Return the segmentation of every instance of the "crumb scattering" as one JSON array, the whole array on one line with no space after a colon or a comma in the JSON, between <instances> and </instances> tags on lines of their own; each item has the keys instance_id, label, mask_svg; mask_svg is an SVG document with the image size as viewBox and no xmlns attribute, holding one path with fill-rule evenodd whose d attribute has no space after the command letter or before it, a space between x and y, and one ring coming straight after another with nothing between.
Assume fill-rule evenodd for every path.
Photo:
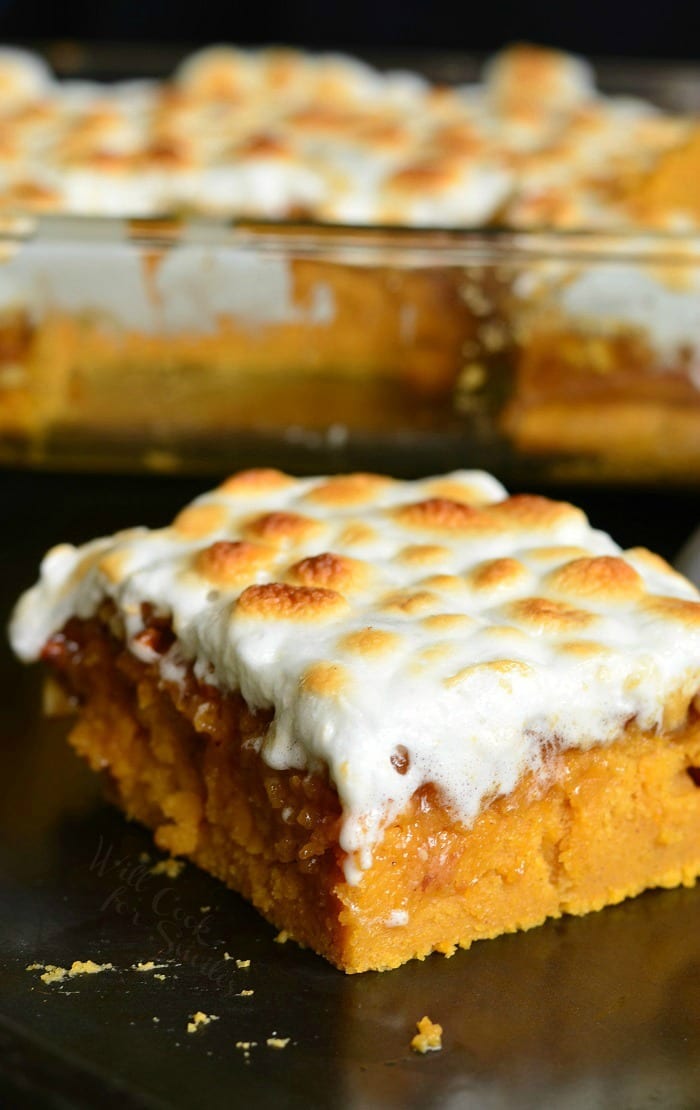
<instances>
[{"instance_id":1,"label":"crumb scattering","mask_svg":"<svg viewBox=\"0 0 700 1110\"><path fill-rule=\"evenodd\" d=\"M241 959L233 957L228 951L225 951L223 955L224 961L229 961L234 960L237 968L242 969L250 967L251 963L251 959Z\"/></svg>"},{"instance_id":2,"label":"crumb scattering","mask_svg":"<svg viewBox=\"0 0 700 1110\"><path fill-rule=\"evenodd\" d=\"M153 978L158 980L165 981L167 977L163 974L161 973L158 973L154 974Z\"/></svg>"},{"instance_id":3,"label":"crumb scattering","mask_svg":"<svg viewBox=\"0 0 700 1110\"><path fill-rule=\"evenodd\" d=\"M145 972L169 966L165 963L157 963L152 960L140 962L131 965L131 969L140 972Z\"/></svg>"},{"instance_id":4,"label":"crumb scattering","mask_svg":"<svg viewBox=\"0 0 700 1110\"><path fill-rule=\"evenodd\" d=\"M267 1038L266 1043L268 1047L280 1050L286 1048L292 1038L288 1037L282 1038L280 1037L275 1036Z\"/></svg>"},{"instance_id":5,"label":"crumb scattering","mask_svg":"<svg viewBox=\"0 0 700 1110\"><path fill-rule=\"evenodd\" d=\"M211 1014L209 1015L201 1011L198 1011L193 1014L187 1024L187 1033L194 1033L199 1029L209 1024L213 1021L219 1020L218 1015Z\"/></svg>"},{"instance_id":6,"label":"crumb scattering","mask_svg":"<svg viewBox=\"0 0 700 1110\"><path fill-rule=\"evenodd\" d=\"M155 875L159 875L163 874L172 879L177 879L185 867L185 861L171 857L166 859L158 861L150 870L150 874Z\"/></svg>"},{"instance_id":7,"label":"crumb scattering","mask_svg":"<svg viewBox=\"0 0 700 1110\"><path fill-rule=\"evenodd\" d=\"M288 931L283 929L274 937L274 942L280 944L285 944L291 939L291 935Z\"/></svg>"},{"instance_id":8,"label":"crumb scattering","mask_svg":"<svg viewBox=\"0 0 700 1110\"><path fill-rule=\"evenodd\" d=\"M29 965L26 970L35 970L44 969L44 974L40 975L40 980L48 984L58 982L62 982L66 979L86 974L96 974L108 970L113 970L115 966L111 963L98 964L91 960L83 961L75 960L69 968L64 968L56 965L36 963Z\"/></svg>"},{"instance_id":9,"label":"crumb scattering","mask_svg":"<svg viewBox=\"0 0 700 1110\"><path fill-rule=\"evenodd\" d=\"M441 1025L437 1023L433 1023L428 1016L424 1016L417 1024L417 1034L412 1038L411 1045L412 1050L418 1053L424 1054L431 1051L438 1051L442 1049L442 1036L443 1030Z\"/></svg>"},{"instance_id":10,"label":"crumb scattering","mask_svg":"<svg viewBox=\"0 0 700 1110\"><path fill-rule=\"evenodd\" d=\"M249 1063L251 1049L257 1047L257 1041L237 1041L235 1044L236 1049L242 1051L245 1060Z\"/></svg>"}]
</instances>

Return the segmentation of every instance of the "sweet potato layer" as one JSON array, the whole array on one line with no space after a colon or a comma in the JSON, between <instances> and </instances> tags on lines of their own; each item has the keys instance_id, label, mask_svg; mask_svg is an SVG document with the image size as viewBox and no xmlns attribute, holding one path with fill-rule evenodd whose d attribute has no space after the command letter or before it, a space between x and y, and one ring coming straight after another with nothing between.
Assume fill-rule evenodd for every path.
<instances>
[{"instance_id":1,"label":"sweet potato layer","mask_svg":"<svg viewBox=\"0 0 700 1110\"><path fill-rule=\"evenodd\" d=\"M231 429L281 429L296 424L323 429L333 420L361 430L390 430L400 427L430 427L449 407L453 383L462 363L461 347L473 336L477 323L461 302L459 282L438 268L395 270L379 266L359 267L297 259L290 263L291 304L289 321L255 322L224 313L210 331L142 332L113 325L94 312L70 313L54 310L32 323L29 311L3 313L0 323L0 431L38 433L57 425L88 431L120 431L128 440L140 431L166 427L171 433ZM328 316L311 311L319 295L329 299ZM145 281L166 255L159 253L145 267Z\"/></svg>"},{"instance_id":2,"label":"sweet potato layer","mask_svg":"<svg viewBox=\"0 0 700 1110\"><path fill-rule=\"evenodd\" d=\"M700 468L700 395L693 383L689 353L666 366L642 338L632 332L594 336L562 327L540 330L525 338L515 363L514 385L501 414L501 429L517 449L528 455L552 456L572 460L582 459L581 469L585 472L585 460L594 463L597 472L617 477L647 475L656 481L663 475L682 477Z\"/></svg>"},{"instance_id":3,"label":"sweet potato layer","mask_svg":"<svg viewBox=\"0 0 700 1110\"><path fill-rule=\"evenodd\" d=\"M161 681L157 664L145 665L123 649L99 621L72 621L47 646L44 656L81 703L81 713L69 739L77 751L107 776L113 794L126 813L152 828L160 848L190 858L251 900L264 916L347 972L390 968L437 950L448 954L479 939L534 926L563 913L584 914L656 886L691 885L700 871L700 724L697 713L673 734L645 735L630 724L618 742L586 751L572 750L553 757L545 779L524 778L514 792L490 803L470 829L455 821L430 786L415 795L408 810L389 825L359 885L348 885L342 869L343 853L338 844L340 809L335 791L322 774L271 770L259 756L258 747L272 714L251 712L239 695L224 696L190 677L180 686ZM171 642L169 630L154 628L148 633L157 650Z\"/></svg>"},{"instance_id":4,"label":"sweet potato layer","mask_svg":"<svg viewBox=\"0 0 700 1110\"><path fill-rule=\"evenodd\" d=\"M289 263L290 319L259 323L223 314L209 331L146 332L112 326L99 313L51 311L37 321L20 308L0 313L0 438L16 444L28 439L40 451L43 437L113 437L146 458L153 435L187 451L188 437L209 433L219 439L232 429L259 435L296 427L324 431L333 423L360 434L429 433L456 428L461 420L507 455L510 447L524 457L549 458L555 471L613 477L685 478L700 471L700 395L693 381L693 344L667 360L641 330L620 324L608 334L556 311L557 291L548 290L528 303L513 302L512 282L490 265L478 272L453 266L399 267L296 258ZM152 280L168 251L148 251L144 256L144 279L156 303L160 295ZM313 314L320 293L329 309Z\"/></svg>"}]
</instances>

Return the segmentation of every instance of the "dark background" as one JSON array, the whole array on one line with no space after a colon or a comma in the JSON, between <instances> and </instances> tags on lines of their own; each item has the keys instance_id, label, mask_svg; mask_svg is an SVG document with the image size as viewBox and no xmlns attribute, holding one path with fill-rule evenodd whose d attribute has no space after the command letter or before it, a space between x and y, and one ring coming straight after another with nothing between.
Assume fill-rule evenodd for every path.
<instances>
[{"instance_id":1,"label":"dark background","mask_svg":"<svg viewBox=\"0 0 700 1110\"><path fill-rule=\"evenodd\" d=\"M342 47L360 49L422 48L476 52L490 51L511 40L530 40L598 56L697 59L700 40L700 2L696 0L585 0L478 0L377 0L288 0L284 3L226 0L105 0L65 0L61 3L49 3L45 0L0 0L0 40L27 42L58 39L111 40L193 44L215 41L230 41L245 44L280 42L318 47Z\"/></svg>"}]
</instances>

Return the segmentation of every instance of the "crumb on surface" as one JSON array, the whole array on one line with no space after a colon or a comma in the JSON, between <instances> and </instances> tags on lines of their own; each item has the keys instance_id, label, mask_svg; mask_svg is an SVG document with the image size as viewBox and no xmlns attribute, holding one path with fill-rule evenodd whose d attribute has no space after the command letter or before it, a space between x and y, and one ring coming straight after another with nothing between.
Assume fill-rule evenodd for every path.
<instances>
[{"instance_id":1,"label":"crumb on surface","mask_svg":"<svg viewBox=\"0 0 700 1110\"><path fill-rule=\"evenodd\" d=\"M251 964L251 959L236 959L235 961L237 969L242 969L249 968Z\"/></svg>"},{"instance_id":2,"label":"crumb on surface","mask_svg":"<svg viewBox=\"0 0 700 1110\"><path fill-rule=\"evenodd\" d=\"M266 1039L266 1043L268 1047L280 1050L286 1048L291 1039L290 1037L280 1038L282 1037L273 1036Z\"/></svg>"},{"instance_id":3,"label":"crumb on surface","mask_svg":"<svg viewBox=\"0 0 700 1110\"><path fill-rule=\"evenodd\" d=\"M293 941L300 949L304 949L308 947L303 943L291 932L285 929L281 929L273 939L274 943L281 944L285 944L289 941Z\"/></svg>"},{"instance_id":4,"label":"crumb on surface","mask_svg":"<svg viewBox=\"0 0 700 1110\"><path fill-rule=\"evenodd\" d=\"M91 960L83 961L75 960L69 969L51 964L42 964L38 963L29 965L26 970L36 970L44 968L44 973L39 977L42 981L48 984L56 982L61 982L66 979L85 974L96 974L106 970L114 970L113 963L98 964Z\"/></svg>"},{"instance_id":5,"label":"crumb on surface","mask_svg":"<svg viewBox=\"0 0 700 1110\"><path fill-rule=\"evenodd\" d=\"M161 973L158 973L154 974L153 978L158 980L165 981L167 977L163 974Z\"/></svg>"},{"instance_id":6,"label":"crumb on surface","mask_svg":"<svg viewBox=\"0 0 700 1110\"><path fill-rule=\"evenodd\" d=\"M169 966L165 963L156 963L152 960L140 962L131 965L131 970L142 972L154 970Z\"/></svg>"},{"instance_id":7,"label":"crumb on surface","mask_svg":"<svg viewBox=\"0 0 700 1110\"><path fill-rule=\"evenodd\" d=\"M442 1036L443 1030L441 1025L432 1022L429 1017L425 1016L417 1023L417 1033L411 1041L411 1046L412 1050L418 1053L424 1054L431 1051L438 1051L442 1049Z\"/></svg>"},{"instance_id":8,"label":"crumb on surface","mask_svg":"<svg viewBox=\"0 0 700 1110\"><path fill-rule=\"evenodd\" d=\"M157 1016L153 1016L152 1020L154 1023L158 1023L160 1022L160 1018Z\"/></svg>"},{"instance_id":9,"label":"crumb on surface","mask_svg":"<svg viewBox=\"0 0 700 1110\"><path fill-rule=\"evenodd\" d=\"M206 913L210 912L211 908L212 907L208 905L206 906L201 906L200 908L200 912L202 913Z\"/></svg>"},{"instance_id":10,"label":"crumb on surface","mask_svg":"<svg viewBox=\"0 0 700 1110\"><path fill-rule=\"evenodd\" d=\"M150 874L155 875L159 875L163 874L172 879L177 879L185 867L185 861L177 859L173 857L159 861L150 868Z\"/></svg>"},{"instance_id":11,"label":"crumb on surface","mask_svg":"<svg viewBox=\"0 0 700 1110\"><path fill-rule=\"evenodd\" d=\"M225 961L229 961L234 959L234 957L229 954L228 951L224 951L223 958Z\"/></svg>"},{"instance_id":12,"label":"crumb on surface","mask_svg":"<svg viewBox=\"0 0 700 1110\"><path fill-rule=\"evenodd\" d=\"M251 1049L257 1047L257 1041L237 1041L235 1044L236 1049L242 1051L245 1060L249 1063Z\"/></svg>"},{"instance_id":13,"label":"crumb on surface","mask_svg":"<svg viewBox=\"0 0 700 1110\"><path fill-rule=\"evenodd\" d=\"M254 995L254 989L242 989L235 997L248 997Z\"/></svg>"},{"instance_id":14,"label":"crumb on surface","mask_svg":"<svg viewBox=\"0 0 700 1110\"><path fill-rule=\"evenodd\" d=\"M187 1032L191 1034L196 1032L200 1028L209 1024L213 1021L219 1020L218 1015L211 1014L207 1014L201 1011L198 1011L193 1014L187 1024Z\"/></svg>"}]
</instances>

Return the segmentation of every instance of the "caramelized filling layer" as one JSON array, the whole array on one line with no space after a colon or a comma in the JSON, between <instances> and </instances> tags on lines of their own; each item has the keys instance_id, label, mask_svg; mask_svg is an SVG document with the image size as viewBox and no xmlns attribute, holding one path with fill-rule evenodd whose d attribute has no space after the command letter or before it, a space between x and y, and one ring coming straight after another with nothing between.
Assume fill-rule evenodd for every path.
<instances>
[{"instance_id":1,"label":"caramelized filling layer","mask_svg":"<svg viewBox=\"0 0 700 1110\"><path fill-rule=\"evenodd\" d=\"M224 695L187 674L179 684L162 680L157 662L147 665L128 653L101 620L72 621L46 644L44 659L81 704L81 715L70 737L72 745L107 781L111 794L128 815L151 827L160 848L187 856L246 896L269 920L347 971L390 968L436 950L449 954L472 941L538 925L548 917L589 912L653 886L691 885L700 869L700 724L695 707L679 730L663 737L640 734L632 722L616 744L554 754L544 777L526 776L511 794L492 800L469 830L453 820L430 785L415 794L406 810L386 828L370 868L355 887L345 883L338 837L341 815L337 795L324 774L270 769L257 752L272 714L252 712L238 693ZM155 620L147 630L148 647L158 655L173 643L168 625Z\"/></svg>"}]
</instances>

